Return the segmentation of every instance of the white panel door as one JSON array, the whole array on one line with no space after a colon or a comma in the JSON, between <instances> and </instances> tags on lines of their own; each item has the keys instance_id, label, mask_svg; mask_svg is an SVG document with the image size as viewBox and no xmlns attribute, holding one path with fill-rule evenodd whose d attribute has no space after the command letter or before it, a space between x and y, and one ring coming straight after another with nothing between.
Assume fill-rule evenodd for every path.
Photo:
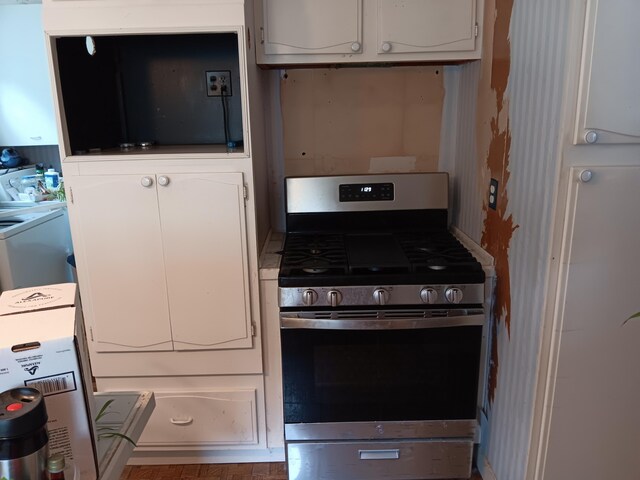
<instances>
[{"instance_id":1,"label":"white panel door","mask_svg":"<svg viewBox=\"0 0 640 480\"><path fill-rule=\"evenodd\" d=\"M176 350L231 348L251 348L252 344L245 215L243 191L243 178L241 173L214 173L210 174L176 174L158 175L158 193L164 245L167 282L174 345Z\"/></svg>"},{"instance_id":2,"label":"white panel door","mask_svg":"<svg viewBox=\"0 0 640 480\"><path fill-rule=\"evenodd\" d=\"M627 479L637 478L640 471L640 408L640 318L629 318L640 311L640 213L640 167L593 167L593 180L587 183L574 182L568 203L568 230L565 240L563 264L567 269L562 321L558 332L560 343L545 470L542 478L549 480L578 479L582 480ZM573 169L573 179L579 170Z\"/></svg>"},{"instance_id":3,"label":"white panel door","mask_svg":"<svg viewBox=\"0 0 640 480\"><path fill-rule=\"evenodd\" d=\"M352 54L361 52L362 36L362 0L263 0L263 8L264 50L266 54L298 54L339 53Z\"/></svg>"},{"instance_id":4,"label":"white panel door","mask_svg":"<svg viewBox=\"0 0 640 480\"><path fill-rule=\"evenodd\" d=\"M377 0L377 53L398 53L475 50L476 0Z\"/></svg>"},{"instance_id":5,"label":"white panel door","mask_svg":"<svg viewBox=\"0 0 640 480\"><path fill-rule=\"evenodd\" d=\"M67 179L67 186L72 188L73 201L70 205L74 242L84 306L91 308L87 315L98 352L123 351L153 351L172 350L167 293L155 180L154 175L101 175L72 177Z\"/></svg>"},{"instance_id":6,"label":"white panel door","mask_svg":"<svg viewBox=\"0 0 640 480\"><path fill-rule=\"evenodd\" d=\"M591 0L589 4L583 53L576 139L576 143L640 143L640 96L637 89L640 84L640 31L638 21L640 17L640 3L636 0Z\"/></svg>"}]
</instances>

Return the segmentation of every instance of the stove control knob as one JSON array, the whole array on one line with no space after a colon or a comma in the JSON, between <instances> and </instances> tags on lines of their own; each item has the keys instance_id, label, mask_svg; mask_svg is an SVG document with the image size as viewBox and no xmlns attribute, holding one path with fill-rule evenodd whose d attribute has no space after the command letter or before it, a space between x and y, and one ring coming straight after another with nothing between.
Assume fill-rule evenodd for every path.
<instances>
[{"instance_id":1,"label":"stove control knob","mask_svg":"<svg viewBox=\"0 0 640 480\"><path fill-rule=\"evenodd\" d=\"M305 306L310 306L317 302L318 296L318 295L314 290L310 289L307 289L303 291L302 296L302 301Z\"/></svg>"},{"instance_id":2,"label":"stove control knob","mask_svg":"<svg viewBox=\"0 0 640 480\"><path fill-rule=\"evenodd\" d=\"M389 298L389 292L386 290L382 288L378 288L374 290L373 295L374 302L378 305L382 305L381 306L386 304Z\"/></svg>"},{"instance_id":3,"label":"stove control knob","mask_svg":"<svg viewBox=\"0 0 640 480\"><path fill-rule=\"evenodd\" d=\"M436 290L432 288L430 288L424 287L420 292L420 296L423 303L430 304L435 304L438 298L438 294Z\"/></svg>"},{"instance_id":4,"label":"stove control knob","mask_svg":"<svg viewBox=\"0 0 640 480\"><path fill-rule=\"evenodd\" d=\"M327 292L327 300L331 307L335 307L341 303L342 299L342 293L337 290L331 290Z\"/></svg>"},{"instance_id":5,"label":"stove control knob","mask_svg":"<svg viewBox=\"0 0 640 480\"><path fill-rule=\"evenodd\" d=\"M463 293L461 289L456 287L450 287L445 290L445 297L448 302L454 304L460 304L463 298Z\"/></svg>"}]
</instances>

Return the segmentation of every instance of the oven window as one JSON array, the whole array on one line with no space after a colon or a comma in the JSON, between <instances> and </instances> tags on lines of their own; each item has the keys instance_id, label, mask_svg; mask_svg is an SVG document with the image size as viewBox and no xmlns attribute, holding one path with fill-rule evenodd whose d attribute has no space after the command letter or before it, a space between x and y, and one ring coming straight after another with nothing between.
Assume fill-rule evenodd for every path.
<instances>
[{"instance_id":1,"label":"oven window","mask_svg":"<svg viewBox=\"0 0 640 480\"><path fill-rule=\"evenodd\" d=\"M281 329L285 423L309 423L355 421L447 420L476 418L477 397L482 331L480 325L431 329L368 331L293 329Z\"/></svg>"}]
</instances>

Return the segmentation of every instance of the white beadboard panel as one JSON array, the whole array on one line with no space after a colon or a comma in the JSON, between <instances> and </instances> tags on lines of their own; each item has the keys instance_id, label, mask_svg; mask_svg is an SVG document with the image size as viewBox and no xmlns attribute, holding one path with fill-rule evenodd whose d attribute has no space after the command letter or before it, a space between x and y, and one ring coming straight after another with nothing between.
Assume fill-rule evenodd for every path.
<instances>
[{"instance_id":1,"label":"white beadboard panel","mask_svg":"<svg viewBox=\"0 0 640 480\"><path fill-rule=\"evenodd\" d=\"M508 209L518 227L513 236L509 252L511 295L511 332L510 337L502 325L498 335L499 365L496 395L489 417L489 438L485 447L487 458L498 479L524 479L528 459L537 374L538 356L544 307L554 201L559 173L560 157L559 153L567 42L569 26L570 2L553 0L515 0L510 28L511 64L507 95L509 102L509 121L512 137L509 168L511 175L507 188L509 202Z\"/></svg>"},{"instance_id":2,"label":"white beadboard panel","mask_svg":"<svg viewBox=\"0 0 640 480\"><path fill-rule=\"evenodd\" d=\"M480 72L480 62L472 62L461 66L449 66L444 68L445 98L443 108L443 116L441 133L440 170L449 172L451 179L451 199L450 220L452 224L460 229L476 242L480 242L483 223L482 201L478 170L480 164L477 155L475 131L477 97Z\"/></svg>"}]
</instances>

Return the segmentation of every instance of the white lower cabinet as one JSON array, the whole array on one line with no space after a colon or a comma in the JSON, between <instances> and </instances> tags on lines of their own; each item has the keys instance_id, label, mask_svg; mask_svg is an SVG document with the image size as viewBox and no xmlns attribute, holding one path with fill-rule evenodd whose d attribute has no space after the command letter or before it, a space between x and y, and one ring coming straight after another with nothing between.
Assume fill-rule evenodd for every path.
<instances>
[{"instance_id":1,"label":"white lower cabinet","mask_svg":"<svg viewBox=\"0 0 640 480\"><path fill-rule=\"evenodd\" d=\"M139 447L171 446L208 448L219 446L227 447L231 445L258 445L256 391L252 389L243 390L184 392L155 392L156 407L138 444Z\"/></svg>"},{"instance_id":2,"label":"white lower cabinet","mask_svg":"<svg viewBox=\"0 0 640 480\"><path fill-rule=\"evenodd\" d=\"M73 176L65 178L72 197L70 209L76 254L88 328L96 352L166 351L251 348L253 344L251 320L243 173L165 173L151 168L148 174L109 174Z\"/></svg>"},{"instance_id":3,"label":"white lower cabinet","mask_svg":"<svg viewBox=\"0 0 640 480\"><path fill-rule=\"evenodd\" d=\"M155 407L138 442L129 464L235 463L245 462L282 461L282 449L272 449L267 442L264 381L262 375L185 375L168 377L105 377L97 379L97 388L107 396L110 392L126 391L134 387L154 392Z\"/></svg>"}]
</instances>

